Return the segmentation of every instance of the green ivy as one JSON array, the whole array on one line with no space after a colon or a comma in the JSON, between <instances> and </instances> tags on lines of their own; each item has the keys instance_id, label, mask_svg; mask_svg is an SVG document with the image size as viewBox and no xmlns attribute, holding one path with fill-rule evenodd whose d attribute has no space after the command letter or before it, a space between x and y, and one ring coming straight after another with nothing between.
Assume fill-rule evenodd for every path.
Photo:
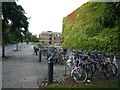
<instances>
[{"instance_id":1,"label":"green ivy","mask_svg":"<svg viewBox=\"0 0 120 90\"><path fill-rule=\"evenodd\" d=\"M120 54L120 46L117 45L119 45L120 33L120 20L116 19L117 17L119 18L115 12L114 14L113 11L116 12L117 9L114 10L113 6L117 7L114 4L111 9L109 5L113 4L114 3L108 4L110 3L92 3L88 2L76 10L71 15L71 17L74 13L74 21L70 22L69 18L68 17L64 17L63 22L63 30L62 35L63 39L62 43L63 47L73 48L84 49L88 51L97 50L98 50L105 53L111 53L116 52ZM120 4L117 3L115 4L120 5ZM115 17L116 15L116 18L113 18L113 16ZM111 12L109 11L112 10Z\"/></svg>"}]
</instances>

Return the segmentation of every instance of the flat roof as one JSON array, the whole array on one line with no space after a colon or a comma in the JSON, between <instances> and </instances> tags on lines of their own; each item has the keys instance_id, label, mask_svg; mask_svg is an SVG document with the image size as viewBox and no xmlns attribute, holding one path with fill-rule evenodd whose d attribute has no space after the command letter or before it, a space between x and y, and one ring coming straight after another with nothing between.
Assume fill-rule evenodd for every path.
<instances>
[{"instance_id":1,"label":"flat roof","mask_svg":"<svg viewBox=\"0 0 120 90\"><path fill-rule=\"evenodd\" d=\"M63 34L61 32L57 32L47 31L42 31L42 33L51 34L49 33L54 34Z\"/></svg>"}]
</instances>

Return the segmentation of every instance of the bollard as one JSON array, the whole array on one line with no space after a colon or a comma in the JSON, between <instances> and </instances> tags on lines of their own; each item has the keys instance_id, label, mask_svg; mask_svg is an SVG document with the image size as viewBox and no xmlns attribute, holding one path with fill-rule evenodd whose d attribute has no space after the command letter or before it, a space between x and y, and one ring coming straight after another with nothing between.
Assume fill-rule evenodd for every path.
<instances>
[{"instance_id":1,"label":"bollard","mask_svg":"<svg viewBox=\"0 0 120 90\"><path fill-rule=\"evenodd\" d=\"M39 62L41 62L41 56L42 58L41 52L41 48L39 51Z\"/></svg>"},{"instance_id":2,"label":"bollard","mask_svg":"<svg viewBox=\"0 0 120 90\"><path fill-rule=\"evenodd\" d=\"M53 58L51 57L47 60L49 60L48 65L48 84L52 84L53 82Z\"/></svg>"}]
</instances>

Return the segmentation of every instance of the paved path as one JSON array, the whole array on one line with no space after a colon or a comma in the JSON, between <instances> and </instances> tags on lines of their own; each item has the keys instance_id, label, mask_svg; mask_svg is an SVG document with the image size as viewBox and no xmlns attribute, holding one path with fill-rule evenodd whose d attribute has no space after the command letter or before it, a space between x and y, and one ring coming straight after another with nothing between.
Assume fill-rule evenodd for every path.
<instances>
[{"instance_id":1,"label":"paved path","mask_svg":"<svg viewBox=\"0 0 120 90\"><path fill-rule=\"evenodd\" d=\"M10 51L16 49L16 45L14 44L9 44L5 45L5 55L10 53ZM26 45L26 43L19 43L18 45L19 49L21 49L25 47ZM2 56L2 45L0 45L0 56Z\"/></svg>"},{"instance_id":2,"label":"paved path","mask_svg":"<svg viewBox=\"0 0 120 90\"><path fill-rule=\"evenodd\" d=\"M3 70L2 68L3 74L2 72L3 76L3 88L30 88L32 87L35 88L33 87L37 88L38 86L36 80L37 82L37 79L35 69L35 62L37 62L36 57L32 55L32 49L29 48L33 48L32 47L28 45L28 47L23 49L23 50L15 52L11 52L11 53L8 57L4 58L3 59L2 61L3 65L2 63Z\"/></svg>"},{"instance_id":3,"label":"paved path","mask_svg":"<svg viewBox=\"0 0 120 90\"><path fill-rule=\"evenodd\" d=\"M39 88L39 87L44 79L47 79L47 75L48 65L47 61L43 56L42 61L43 62L38 62L39 60L38 61L38 56L34 55L33 54L33 46L31 45L26 45L24 48L19 51L13 52L13 51L7 56L9 57L3 58L2 63L2 73L3 77L2 86L4 88ZM56 78L62 75L63 75L64 71L64 67L60 65L55 65L54 68L54 78Z\"/></svg>"}]
</instances>

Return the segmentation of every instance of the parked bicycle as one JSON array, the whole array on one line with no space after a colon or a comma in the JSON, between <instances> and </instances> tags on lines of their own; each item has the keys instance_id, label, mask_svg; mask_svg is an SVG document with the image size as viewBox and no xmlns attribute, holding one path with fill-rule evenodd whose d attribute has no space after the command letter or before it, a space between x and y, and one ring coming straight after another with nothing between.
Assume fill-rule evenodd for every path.
<instances>
[{"instance_id":1,"label":"parked bicycle","mask_svg":"<svg viewBox=\"0 0 120 90\"><path fill-rule=\"evenodd\" d=\"M67 60L67 65L71 71L70 72L71 77L73 78L75 82L80 83L82 83L86 81L88 76L86 71L81 67L76 65L76 61L74 60Z\"/></svg>"},{"instance_id":2,"label":"parked bicycle","mask_svg":"<svg viewBox=\"0 0 120 90\"><path fill-rule=\"evenodd\" d=\"M110 61L110 58L107 58L103 55L97 52L97 53L92 54L90 57L92 58L91 62L90 66L91 65L93 69L93 73L98 72L96 71L101 71L107 80L110 76L115 76L117 73L117 68L114 63Z\"/></svg>"}]
</instances>

